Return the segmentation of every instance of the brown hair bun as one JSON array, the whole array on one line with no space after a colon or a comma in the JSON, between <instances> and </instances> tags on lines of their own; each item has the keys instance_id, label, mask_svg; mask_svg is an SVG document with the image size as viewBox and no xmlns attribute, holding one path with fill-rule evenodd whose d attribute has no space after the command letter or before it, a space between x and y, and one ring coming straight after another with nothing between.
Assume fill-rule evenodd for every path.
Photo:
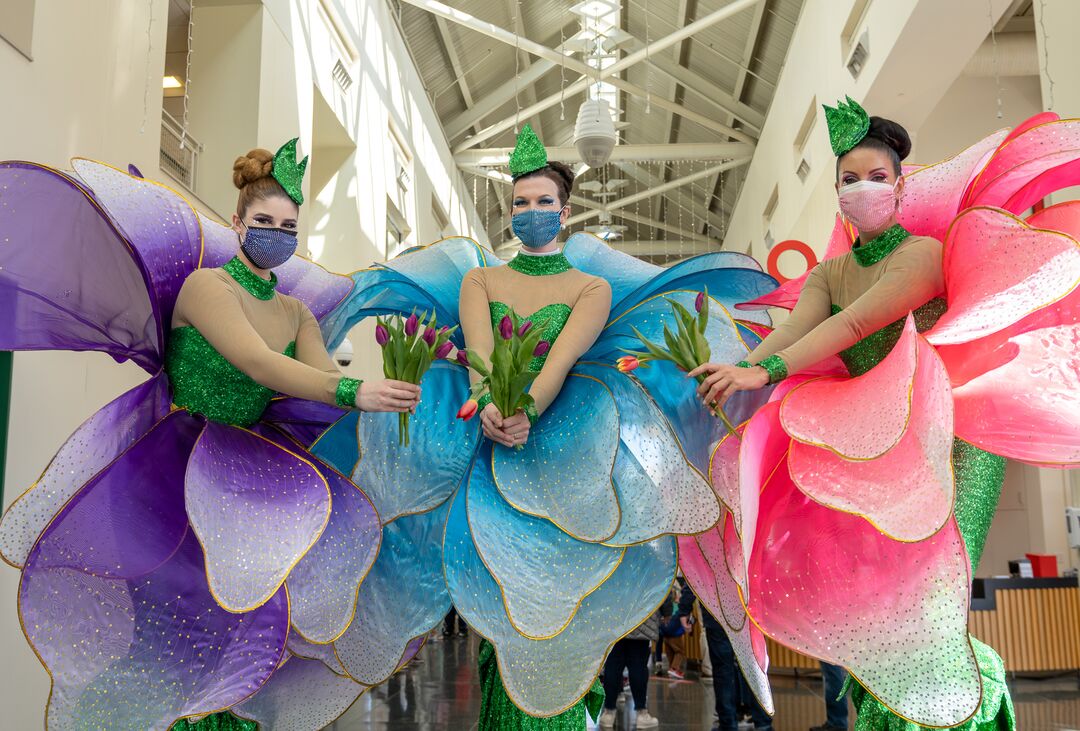
<instances>
[{"instance_id":1,"label":"brown hair bun","mask_svg":"<svg viewBox=\"0 0 1080 731\"><path fill-rule=\"evenodd\" d=\"M241 190L248 185L264 178L270 177L273 165L274 154L265 149L257 148L251 150L244 156L238 157L233 164L233 182L236 187Z\"/></svg>"}]
</instances>

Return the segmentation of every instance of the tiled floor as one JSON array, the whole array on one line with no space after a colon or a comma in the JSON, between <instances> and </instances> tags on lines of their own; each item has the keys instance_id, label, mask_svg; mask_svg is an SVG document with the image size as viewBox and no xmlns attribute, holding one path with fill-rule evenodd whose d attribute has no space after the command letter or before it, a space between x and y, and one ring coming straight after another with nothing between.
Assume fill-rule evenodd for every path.
<instances>
[{"instance_id":1,"label":"tiled floor","mask_svg":"<svg viewBox=\"0 0 1080 731\"><path fill-rule=\"evenodd\" d=\"M355 705L330 728L336 731L468 731L475 729L480 700L479 686L475 668L476 639L431 642L421 653L421 661L359 699ZM1080 693L1076 676L1043 680L1019 679L1012 684L1019 731L1080 731ZM677 682L654 678L649 687L650 711L659 718L661 731L708 731L712 728L713 704L711 686L700 681ZM775 731L802 731L824 721L820 679L813 677L782 676L773 677L773 689L776 706ZM629 731L630 712L622 709L616 731Z\"/></svg>"}]
</instances>

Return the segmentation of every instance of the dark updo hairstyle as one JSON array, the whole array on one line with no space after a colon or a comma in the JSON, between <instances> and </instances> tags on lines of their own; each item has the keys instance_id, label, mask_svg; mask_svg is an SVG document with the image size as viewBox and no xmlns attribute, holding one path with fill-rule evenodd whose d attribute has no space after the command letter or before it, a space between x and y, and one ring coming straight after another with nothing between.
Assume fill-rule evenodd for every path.
<instances>
[{"instance_id":1,"label":"dark updo hairstyle","mask_svg":"<svg viewBox=\"0 0 1080 731\"><path fill-rule=\"evenodd\" d=\"M274 154L264 148L251 149L245 156L237 157L233 165L233 183L240 190L237 205L237 213L242 219L246 214L248 209L255 201L278 197L292 199L272 174Z\"/></svg>"},{"instance_id":2,"label":"dark updo hairstyle","mask_svg":"<svg viewBox=\"0 0 1080 731\"><path fill-rule=\"evenodd\" d=\"M541 176L545 177L553 181L557 187L560 203L564 206L568 203L573 187L575 176L570 167L562 162L554 161L549 161L547 165L534 171L522 174L513 178L514 183L527 178Z\"/></svg>"},{"instance_id":3,"label":"dark updo hairstyle","mask_svg":"<svg viewBox=\"0 0 1080 731\"><path fill-rule=\"evenodd\" d=\"M885 152L889 157L892 163L895 175L900 176L902 171L901 162L907 157L911 150L911 139L904 127L894 121L871 115L869 129L866 135L853 149L862 149L866 148L879 150ZM836 169L837 179L839 179L840 162L849 152L837 158Z\"/></svg>"}]
</instances>

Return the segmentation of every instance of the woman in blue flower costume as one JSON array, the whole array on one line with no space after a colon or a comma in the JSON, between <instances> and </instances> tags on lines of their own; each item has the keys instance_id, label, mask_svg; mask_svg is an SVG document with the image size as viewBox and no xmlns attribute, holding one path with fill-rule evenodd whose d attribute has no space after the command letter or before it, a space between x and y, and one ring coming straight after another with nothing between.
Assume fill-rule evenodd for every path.
<instances>
[{"instance_id":1,"label":"woman in blue flower costume","mask_svg":"<svg viewBox=\"0 0 1080 731\"><path fill-rule=\"evenodd\" d=\"M357 274L354 291L323 325L328 341L336 342L361 319L374 315L433 310L441 324L462 326L454 341L485 356L491 351L493 323L511 309L543 326L551 349L531 365L539 374L531 389L536 411L503 417L493 405L483 404L482 426L455 420L456 406L468 396L469 377L464 366L439 362L424 378L425 399L414 414L410 448L395 447L396 420L379 415L347 415L315 444L313 452L353 478L372 499L385 524L382 550L361 590L361 602L384 591L400 598L384 612L360 613L334 647L352 677L385 674L409 641L436 626L452 604L481 637L482 729L584 729L586 704L595 715L600 694L589 694L607 652L615 642L648 618L666 597L677 570L676 536L703 532L718 522L722 508L706 477L710 448L724 429L696 400L692 382L664 363L629 377L612 366L625 349L642 348L633 330L660 340L665 324L674 327L669 297L689 307L706 287L717 313L706 332L714 357L739 361L758 341L752 325L767 322L760 312L749 325L731 319L733 307L776 287L751 258L733 253L708 254L662 269L616 252L594 236L574 234L560 251L556 239L565 215L571 181L560 166L549 166L543 147L526 125L510 160L515 183L513 228L526 248L505 267L469 239L449 239ZM751 393L728 408L734 417L748 416L758 404Z\"/></svg>"},{"instance_id":2,"label":"woman in blue flower costume","mask_svg":"<svg viewBox=\"0 0 1080 731\"><path fill-rule=\"evenodd\" d=\"M0 552L22 571L18 601L24 633L53 680L45 721L48 728L167 729L180 719L195 719L203 728L320 728L341 714L365 689L335 664L330 643L343 633L355 614L357 591L380 549L380 520L369 499L349 479L312 457L302 446L346 409L407 411L416 405L417 387L388 381L363 384L338 372L326 352L317 321L346 296L352 283L293 256L305 161L297 165L295 139L276 154L257 149L236 161L233 178L241 193L232 230L203 218L171 189L98 163L77 159L71 174L30 163L0 163L0 234L6 242L0 260L0 348L96 350L140 364L152 377L99 410L72 435L35 485L14 502L0 525Z\"/></svg>"}]
</instances>

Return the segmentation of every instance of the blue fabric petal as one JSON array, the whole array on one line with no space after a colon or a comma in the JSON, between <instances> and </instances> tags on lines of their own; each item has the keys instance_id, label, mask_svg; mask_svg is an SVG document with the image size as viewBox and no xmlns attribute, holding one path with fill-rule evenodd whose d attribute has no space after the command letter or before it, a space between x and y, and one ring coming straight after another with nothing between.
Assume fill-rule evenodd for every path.
<instances>
[{"instance_id":1,"label":"blue fabric petal","mask_svg":"<svg viewBox=\"0 0 1080 731\"><path fill-rule=\"evenodd\" d=\"M619 419L615 401L609 389L595 378L573 374L566 379L559 395L533 429L526 445L520 450L495 446L492 464L497 487L507 502L519 511L551 520L556 525L580 541L601 542L610 539L615 533L620 522L619 507L611 477L618 441Z\"/></svg>"},{"instance_id":2,"label":"blue fabric petal","mask_svg":"<svg viewBox=\"0 0 1080 731\"><path fill-rule=\"evenodd\" d=\"M663 273L663 268L616 250L593 234L580 232L570 235L564 247L564 254L573 266L583 272L605 279L611 287L613 308L633 292L646 284L652 279Z\"/></svg>"},{"instance_id":3,"label":"blue fabric petal","mask_svg":"<svg viewBox=\"0 0 1080 731\"><path fill-rule=\"evenodd\" d=\"M469 520L479 553L488 570L502 588L507 614L517 632L536 639L554 636L564 629L577 609L582 598L599 587L611 574L623 558L623 550L577 540L547 521L518 512L501 498L492 478L485 448L475 464L468 483L467 500Z\"/></svg>"},{"instance_id":4,"label":"blue fabric petal","mask_svg":"<svg viewBox=\"0 0 1080 731\"><path fill-rule=\"evenodd\" d=\"M695 467L707 474L711 446L727 433L723 423L705 410L696 394L696 383L668 362L653 362L646 368L640 368L633 373L656 402L673 427L686 455ZM592 349L583 357L583 361L613 362L627 350L645 350L633 331L634 327L645 337L658 344L664 344L663 329L666 324L674 333L678 320L667 299L675 300L692 311L697 292L692 291L664 292L664 297L655 297L631 309L607 327ZM711 361L733 364L745 358L750 348L723 303L714 299L710 288L710 317L705 336L711 348ZM734 424L744 420L768 397L765 391L737 393L724 408Z\"/></svg>"},{"instance_id":5,"label":"blue fabric petal","mask_svg":"<svg viewBox=\"0 0 1080 731\"><path fill-rule=\"evenodd\" d=\"M695 534L710 529L720 518L720 504L705 475L690 464L670 424L639 383L609 366L579 365L576 372L598 379L610 389L619 410L620 440L615 465L614 478L623 519L615 536L604 542L610 545L627 545L651 540L665 534Z\"/></svg>"},{"instance_id":6,"label":"blue fabric petal","mask_svg":"<svg viewBox=\"0 0 1080 731\"><path fill-rule=\"evenodd\" d=\"M410 420L410 446L399 446L398 415L394 413L352 413L342 418L314 444L311 452L351 478L372 501L383 522L388 522L399 516L427 511L445 501L465 476L480 439L478 421L464 422L456 418L457 409L468 396L468 376L464 367L442 361L434 363L422 381L424 397Z\"/></svg>"},{"instance_id":7,"label":"blue fabric petal","mask_svg":"<svg viewBox=\"0 0 1080 731\"><path fill-rule=\"evenodd\" d=\"M425 634L444 618L451 606L443 573L442 542L450 500L433 510L417 515L404 516L384 526L382 543L378 558L358 591L356 615L346 632L335 643L337 655L351 677L364 685L377 685L395 672L406 649L413 638Z\"/></svg>"},{"instance_id":8,"label":"blue fabric petal","mask_svg":"<svg viewBox=\"0 0 1080 731\"><path fill-rule=\"evenodd\" d=\"M528 714L550 717L568 709L588 692L608 651L615 641L645 621L664 602L676 572L675 539L668 537L626 549L625 558L610 578L584 600L567 628L551 639L535 640L519 634L507 618L500 589L477 553L469 525L465 497L459 493L451 510L445 541L446 578L456 607L472 628L495 644L502 679L509 697ZM537 601L545 601L549 596L539 584L535 590Z\"/></svg>"},{"instance_id":9,"label":"blue fabric petal","mask_svg":"<svg viewBox=\"0 0 1080 731\"><path fill-rule=\"evenodd\" d=\"M323 334L331 349L337 346L351 328L366 317L389 314L409 314L414 311L434 310L439 322L451 326L459 324L458 303L461 283L465 274L475 267L502 265L501 261L471 239L459 237L443 240L427 247L411 251L383 264L353 274L354 285L351 293L322 323ZM457 346L464 344L459 330L452 339Z\"/></svg>"}]
</instances>

